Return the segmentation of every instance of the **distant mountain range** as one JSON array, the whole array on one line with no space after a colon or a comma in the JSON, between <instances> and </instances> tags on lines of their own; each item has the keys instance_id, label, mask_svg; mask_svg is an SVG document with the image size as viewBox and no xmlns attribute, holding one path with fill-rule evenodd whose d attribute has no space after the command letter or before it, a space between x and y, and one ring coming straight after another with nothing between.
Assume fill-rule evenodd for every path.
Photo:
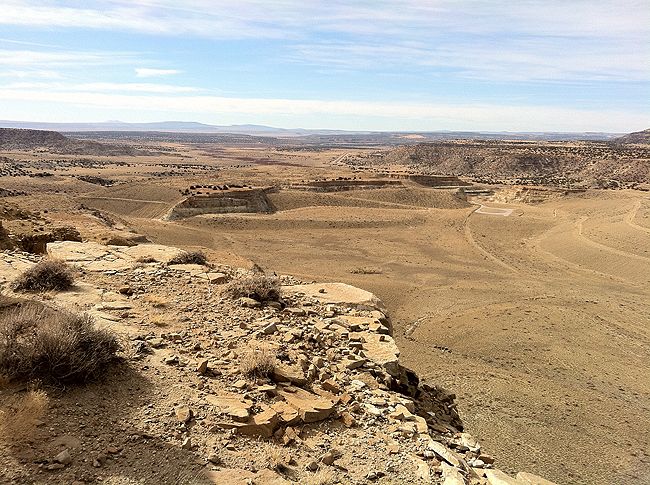
<instances>
[{"instance_id":1,"label":"distant mountain range","mask_svg":"<svg viewBox=\"0 0 650 485\"><path fill-rule=\"evenodd\" d=\"M624 134L621 133L586 132L582 133L558 132L482 132L460 131L410 132L348 131L343 130L287 129L252 124L232 125L214 125L195 122L175 121L168 121L145 123L130 123L119 121L110 121L91 123L55 123L0 120L0 127L29 129L50 130L61 132L158 132L212 134L239 134L285 138L291 137L346 136L364 136L402 138L411 142L445 139L500 139L537 140L611 140Z\"/></svg>"},{"instance_id":2,"label":"distant mountain range","mask_svg":"<svg viewBox=\"0 0 650 485\"><path fill-rule=\"evenodd\" d=\"M16 128L46 130L62 132L94 132L103 131L114 132L118 131L139 132L201 133L212 134L239 134L273 136L301 136L317 134L324 135L330 135L351 133L341 130L317 130L276 128L267 126L250 124L236 125L213 125L196 122L174 121L168 121L144 123L130 123L119 121L114 121L83 123L61 123L31 122L0 120L0 127L7 128Z\"/></svg>"}]
</instances>

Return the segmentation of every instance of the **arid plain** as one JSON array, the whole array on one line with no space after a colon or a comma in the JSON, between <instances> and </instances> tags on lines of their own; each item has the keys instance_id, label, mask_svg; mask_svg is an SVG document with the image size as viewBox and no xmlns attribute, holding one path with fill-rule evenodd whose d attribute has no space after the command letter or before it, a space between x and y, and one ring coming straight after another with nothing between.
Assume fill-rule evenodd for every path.
<instances>
[{"instance_id":1,"label":"arid plain","mask_svg":"<svg viewBox=\"0 0 650 485\"><path fill-rule=\"evenodd\" d=\"M650 203L650 191L632 190L537 191L535 204L526 196L531 190L509 185L489 186L491 194L467 197L454 188L429 188L405 179L401 185L330 192L301 190L301 181L340 178L375 179L378 172L353 169L345 160L369 151L362 148L321 148L281 149L271 146L222 146L155 142L167 152L132 156L60 155L32 150L12 150L1 154L29 171L47 171L49 176L35 177L26 173L2 174L0 187L16 191L2 203L37 212L47 211L47 219L75 226L85 239L102 241L118 232L143 234L152 242L175 246L205 248L223 264L260 266L266 270L319 282L341 281L372 291L384 301L391 316L403 362L422 377L457 394L459 411L468 431L477 437L505 471L526 469L561 483L620 484L650 483ZM180 191L206 183L278 188L266 194L273 210L266 213L209 213L169 221L170 210L185 198ZM12 231L35 231L34 222L16 219L3 223ZM109 228L98 214L117 222ZM97 179L110 180L111 186L97 186Z\"/></svg>"}]
</instances>

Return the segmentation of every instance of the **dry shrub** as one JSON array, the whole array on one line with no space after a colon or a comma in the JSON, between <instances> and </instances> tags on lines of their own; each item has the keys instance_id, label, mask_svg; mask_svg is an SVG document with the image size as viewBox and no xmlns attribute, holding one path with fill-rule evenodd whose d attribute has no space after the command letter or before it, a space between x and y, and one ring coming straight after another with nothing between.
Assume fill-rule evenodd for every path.
<instances>
[{"instance_id":1,"label":"dry shrub","mask_svg":"<svg viewBox=\"0 0 650 485\"><path fill-rule=\"evenodd\" d=\"M301 480L301 483L305 485L333 485L337 482L336 475L333 470L327 469L322 469L312 475L308 475Z\"/></svg>"},{"instance_id":2,"label":"dry shrub","mask_svg":"<svg viewBox=\"0 0 650 485\"><path fill-rule=\"evenodd\" d=\"M261 274L255 274L249 276L238 278L231 281L225 288L225 294L233 298L240 298L245 297L252 298L260 302L272 301L276 301L280 299L280 282L278 277Z\"/></svg>"},{"instance_id":3,"label":"dry shrub","mask_svg":"<svg viewBox=\"0 0 650 485\"><path fill-rule=\"evenodd\" d=\"M280 472L282 472L286 470L290 461L290 457L287 451L271 442L261 442L262 448L261 452L264 462L264 466L273 470Z\"/></svg>"},{"instance_id":4,"label":"dry shrub","mask_svg":"<svg viewBox=\"0 0 650 485\"><path fill-rule=\"evenodd\" d=\"M143 299L151 305L152 307L157 308L164 308L168 306L169 302L169 301L162 297L157 295L153 295L149 294L150 295L146 295Z\"/></svg>"},{"instance_id":5,"label":"dry shrub","mask_svg":"<svg viewBox=\"0 0 650 485\"><path fill-rule=\"evenodd\" d=\"M108 331L95 328L92 318L87 315L77 315L62 311L55 311L42 305L30 302L16 308L12 308L0 313L0 373L13 380L20 379L36 379L61 385L86 382L100 377L109 365L116 360L121 347L115 335Z\"/></svg>"},{"instance_id":6,"label":"dry shrub","mask_svg":"<svg viewBox=\"0 0 650 485\"><path fill-rule=\"evenodd\" d=\"M189 252L184 252L172 258L168 263L169 265L176 264L190 264L207 265L207 258L205 254L201 251L191 251Z\"/></svg>"},{"instance_id":7,"label":"dry shrub","mask_svg":"<svg viewBox=\"0 0 650 485\"><path fill-rule=\"evenodd\" d=\"M246 376L252 378L262 378L270 376L276 368L276 363L277 363L275 355L270 349L258 349L249 351L241 355L239 367L241 372Z\"/></svg>"},{"instance_id":8,"label":"dry shrub","mask_svg":"<svg viewBox=\"0 0 650 485\"><path fill-rule=\"evenodd\" d=\"M169 325L169 320L162 314L158 313L151 315L150 322L154 325L160 327L164 327L168 325Z\"/></svg>"},{"instance_id":9,"label":"dry shrub","mask_svg":"<svg viewBox=\"0 0 650 485\"><path fill-rule=\"evenodd\" d=\"M381 269L369 267L361 267L350 270L350 273L355 274L368 275L381 274L383 273Z\"/></svg>"},{"instance_id":10,"label":"dry shrub","mask_svg":"<svg viewBox=\"0 0 650 485\"><path fill-rule=\"evenodd\" d=\"M72 270L66 262L54 259L47 259L40 262L31 268L23 272L14 282L14 289L18 291L43 292L44 291L64 291L70 289L74 283L74 276Z\"/></svg>"},{"instance_id":11,"label":"dry shrub","mask_svg":"<svg viewBox=\"0 0 650 485\"><path fill-rule=\"evenodd\" d=\"M48 407L48 396L43 390L32 390L21 396L14 399L0 411L0 438L17 442L25 440L32 437L37 426L41 421Z\"/></svg>"}]
</instances>

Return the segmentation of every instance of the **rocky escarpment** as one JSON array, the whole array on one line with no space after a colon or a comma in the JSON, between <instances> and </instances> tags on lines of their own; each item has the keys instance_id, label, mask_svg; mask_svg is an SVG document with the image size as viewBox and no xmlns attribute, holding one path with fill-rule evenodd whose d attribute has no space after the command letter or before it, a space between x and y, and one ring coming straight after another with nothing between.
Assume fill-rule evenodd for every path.
<instances>
[{"instance_id":1,"label":"rocky escarpment","mask_svg":"<svg viewBox=\"0 0 650 485\"><path fill-rule=\"evenodd\" d=\"M430 383L420 381L415 373L401 366L387 311L372 293L340 283L305 283L283 276L282 297L264 303L251 298L231 299L222 290L226 282L248 276L248 271L220 265L170 264L180 250L146 243L128 248L76 242L49 243L49 253L76 266L79 280L73 291L49 294L46 303L90 313L104 325L128 337L132 371L110 376L103 386L58 396L31 451L39 459L13 460L11 453L0 453L0 468L8 479L21 483L40 475L51 482L112 480L127 476L141 483L285 484L292 483L443 483L449 485L484 484L550 484L525 472L514 479L495 469L493 459L463 428L452 394ZM0 257L0 280L10 281L20 271L36 262L38 256L4 251ZM274 363L269 372L255 377L244 372L251 364L271 356ZM65 463L53 459L67 451Z\"/></svg>"},{"instance_id":2,"label":"rocky escarpment","mask_svg":"<svg viewBox=\"0 0 650 485\"><path fill-rule=\"evenodd\" d=\"M646 146L599 142L548 142L476 141L450 141L404 146L351 159L348 163L358 168L372 167L377 169L399 165L428 174L448 174L469 176L478 181L487 183L507 181L530 185L557 185L566 186L578 184L598 186L616 187L650 182L650 150Z\"/></svg>"}]
</instances>

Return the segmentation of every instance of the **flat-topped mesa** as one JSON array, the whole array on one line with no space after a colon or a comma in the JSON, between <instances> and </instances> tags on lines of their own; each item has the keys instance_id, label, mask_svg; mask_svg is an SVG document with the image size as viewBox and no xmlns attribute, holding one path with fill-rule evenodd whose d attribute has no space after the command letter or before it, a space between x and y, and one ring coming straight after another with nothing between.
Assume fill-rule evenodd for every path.
<instances>
[{"instance_id":1,"label":"flat-topped mesa","mask_svg":"<svg viewBox=\"0 0 650 485\"><path fill-rule=\"evenodd\" d=\"M212 185L208 186L192 187L184 192L191 194L171 209L166 218L170 220L180 219L205 214L244 213L271 213L275 211L273 204L269 201L267 194L276 190L274 187L267 187L257 188Z\"/></svg>"}]
</instances>

